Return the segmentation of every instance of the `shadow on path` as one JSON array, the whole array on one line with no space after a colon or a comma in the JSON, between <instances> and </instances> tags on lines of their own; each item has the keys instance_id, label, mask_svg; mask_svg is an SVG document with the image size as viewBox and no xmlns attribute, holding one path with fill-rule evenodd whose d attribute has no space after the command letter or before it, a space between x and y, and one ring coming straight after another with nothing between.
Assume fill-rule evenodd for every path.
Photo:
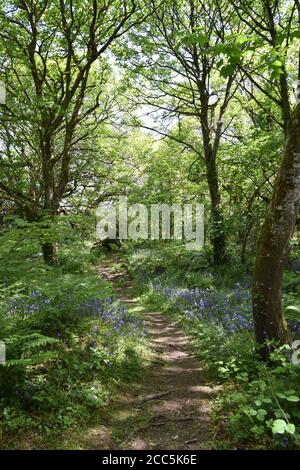
<instances>
[{"instance_id":1,"label":"shadow on path","mask_svg":"<svg viewBox=\"0 0 300 470\"><path fill-rule=\"evenodd\" d=\"M125 287L116 288L121 302L127 305L128 309L139 311L146 322L149 338L149 346L152 352L152 364L146 371L141 381L135 384L112 404L110 411L111 416L107 427L91 430L90 448L99 449L168 450L211 449L212 435L209 414L213 399L219 391L218 387L209 385L204 381L201 365L194 355L190 343L191 339L178 329L176 325L161 313L156 311L152 312L145 310L130 294L130 284L126 279L126 271L122 270L116 273L112 272L109 266L100 266L99 275L114 283L120 280L125 281Z\"/></svg>"}]
</instances>

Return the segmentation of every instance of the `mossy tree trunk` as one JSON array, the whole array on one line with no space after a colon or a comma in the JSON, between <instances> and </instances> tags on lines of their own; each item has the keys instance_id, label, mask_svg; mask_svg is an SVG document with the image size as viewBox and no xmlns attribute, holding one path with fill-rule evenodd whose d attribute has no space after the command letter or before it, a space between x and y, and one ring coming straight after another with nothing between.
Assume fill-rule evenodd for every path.
<instances>
[{"instance_id":1,"label":"mossy tree trunk","mask_svg":"<svg viewBox=\"0 0 300 470\"><path fill-rule=\"evenodd\" d=\"M253 311L256 340L261 346L260 352L264 360L268 360L269 350L267 343L271 339L280 344L289 343L290 339L287 325L283 315L281 290L283 269L288 253L289 244L295 228L297 212L300 198L300 104L298 104L293 113L287 131L284 152L274 189L272 198L259 240L254 271L253 288Z\"/></svg>"},{"instance_id":2,"label":"mossy tree trunk","mask_svg":"<svg viewBox=\"0 0 300 470\"><path fill-rule=\"evenodd\" d=\"M216 265L223 264L226 259L226 243L223 214L221 208L221 197L220 193L216 160L216 156L208 153L208 157L206 156L207 181L209 189L211 208L212 229L211 240L213 248L214 264Z\"/></svg>"}]
</instances>

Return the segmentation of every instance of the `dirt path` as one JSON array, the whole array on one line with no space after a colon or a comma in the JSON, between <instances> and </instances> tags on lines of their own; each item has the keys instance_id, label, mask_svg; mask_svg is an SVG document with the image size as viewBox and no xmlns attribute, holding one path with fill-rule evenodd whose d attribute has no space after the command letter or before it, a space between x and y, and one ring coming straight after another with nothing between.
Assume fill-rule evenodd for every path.
<instances>
[{"instance_id":1,"label":"dirt path","mask_svg":"<svg viewBox=\"0 0 300 470\"><path fill-rule=\"evenodd\" d=\"M176 325L159 312L146 311L130 294L130 283L124 287L115 289L119 292L121 302L125 303L129 309L138 310L145 320L148 332L150 334L149 345L152 352L152 364L145 373L140 383L133 384L129 392L122 396L110 409L111 418L106 426L94 431L92 447L98 449L108 448L115 449L153 449L157 450L204 449L211 449L212 434L209 417L209 413L213 398L218 391L216 387L212 387L205 383L202 373L201 365L195 357L190 346L190 339L176 327ZM113 274L109 266L102 266L99 274L114 283L127 275L123 270Z\"/></svg>"}]
</instances>

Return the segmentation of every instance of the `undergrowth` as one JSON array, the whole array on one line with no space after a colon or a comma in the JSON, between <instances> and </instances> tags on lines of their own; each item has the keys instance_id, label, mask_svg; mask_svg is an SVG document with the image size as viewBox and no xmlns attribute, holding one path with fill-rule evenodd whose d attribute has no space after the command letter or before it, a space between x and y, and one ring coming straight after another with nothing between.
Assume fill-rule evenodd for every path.
<instances>
[{"instance_id":1,"label":"undergrowth","mask_svg":"<svg viewBox=\"0 0 300 470\"><path fill-rule=\"evenodd\" d=\"M140 375L144 364L144 325L137 317L118 303L111 285L97 275L95 266L99 261L90 249L90 245L83 242L72 230L62 247L58 266L51 267L44 264L41 255L37 256L39 235L38 227L28 227L26 240L21 236L19 226L9 231L9 239L3 233L0 255L0 339L6 348L6 363L0 366L0 448L62 447L62 431L66 440L66 433L79 432L91 423L101 423L101 412L117 389ZM13 248L15 257L9 256Z\"/></svg>"}]
</instances>

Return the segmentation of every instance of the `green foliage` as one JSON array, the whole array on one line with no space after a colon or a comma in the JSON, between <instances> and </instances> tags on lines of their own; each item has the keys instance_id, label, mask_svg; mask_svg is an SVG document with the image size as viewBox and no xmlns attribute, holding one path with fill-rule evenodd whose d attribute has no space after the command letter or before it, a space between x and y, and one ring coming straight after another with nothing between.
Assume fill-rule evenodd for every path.
<instances>
[{"instance_id":1,"label":"green foliage","mask_svg":"<svg viewBox=\"0 0 300 470\"><path fill-rule=\"evenodd\" d=\"M259 364L258 372L255 379L237 387L238 389L227 393L219 402L219 406L225 408L230 415L229 426L230 435L238 442L249 438L266 445L271 444L271 435L274 447L283 448L299 447L300 427L300 416L298 407L299 397L299 366L291 363L288 355L289 347L286 346L276 350L272 356L272 368Z\"/></svg>"},{"instance_id":2,"label":"green foliage","mask_svg":"<svg viewBox=\"0 0 300 470\"><path fill-rule=\"evenodd\" d=\"M204 253L181 252L177 245L165 246L161 244L152 250L146 247L133 252L130 256L134 279L138 286L142 301L163 311L177 321L193 338L193 343L196 354L202 362L207 378L222 384L223 391L216 400L214 412L217 428L222 424L221 439L226 440L217 445L238 448L250 447L267 448L298 448L300 433L299 393L300 387L299 365L291 362L291 348L287 345L275 349L271 356L269 365L262 363L256 353L253 332L248 329L238 329L229 334L216 317L222 319L228 310L238 309L239 314L243 312L242 307L247 297L240 296L243 291L236 289L236 281L247 283L247 275L241 266L236 264L210 269L210 276L203 278L203 269L207 268L207 258ZM291 293L290 279L296 276L286 271L285 287L286 291L287 314L290 321L294 322L299 315L299 307L291 305L291 300L299 297L295 290ZM186 305L180 301L180 294L189 293L197 304L199 299L191 288L198 286L203 294L203 308L199 307L190 308L190 299ZM211 305L204 301L206 295L213 299L216 292L219 296L224 291L225 304L214 301ZM199 281L188 286L189 275ZM195 267L202 265L202 270L194 270L193 261L195 257ZM250 306L248 300L245 306L246 311ZM226 426L223 422L225 417Z\"/></svg>"},{"instance_id":3,"label":"green foliage","mask_svg":"<svg viewBox=\"0 0 300 470\"><path fill-rule=\"evenodd\" d=\"M15 228L3 235L0 254L6 261L0 273L1 284L0 293L0 340L6 344L6 363L0 366L0 427L3 446L9 446L13 437L26 431L29 437L42 432L42 436L58 435L63 429L76 429L82 423L93 422L96 411L103 408L118 385L138 376L143 364L144 351L142 326L132 313L123 313L116 301L111 286L96 276L95 270L91 264L90 246L77 239L75 235L66 238L61 250L60 264L55 267L46 267L35 251L32 235L37 229L26 224L31 236L18 245L18 259L6 255L15 244Z\"/></svg>"},{"instance_id":4,"label":"green foliage","mask_svg":"<svg viewBox=\"0 0 300 470\"><path fill-rule=\"evenodd\" d=\"M299 78L299 5L295 2L166 0L162 2L121 0L108 1L36 2L0 0L0 80L6 85L6 103L0 103L0 340L6 342L7 362L0 366L0 435L9 440L25 429L47 435L81 424L107 402L112 389L140 373L143 357L143 328L133 314L122 311L109 284L95 275L95 266L104 255L104 250L94 250L94 210L101 202L112 203L125 194L129 203L160 204L204 203L205 209L205 248L200 252L188 252L181 242L124 243L119 251L126 254L136 291L144 301L173 316L194 338L194 346L210 377L222 383L226 391L217 405L230 416L227 431L237 446L260 445L299 447L299 368L291 362L289 345L275 350L268 368L259 362L252 332L250 283L257 243L268 207L279 186L275 182L291 122L293 105L291 83ZM295 232L284 274L283 307L296 339L300 331L299 232ZM290 222L281 226L292 226L297 200L290 204ZM288 230L285 243L273 243L273 247L284 246L283 260L291 234ZM219 253L216 245L226 245L226 257ZM281 165L283 178L291 175L289 169ZM55 249L59 244L59 254L56 260Z\"/></svg>"}]
</instances>

